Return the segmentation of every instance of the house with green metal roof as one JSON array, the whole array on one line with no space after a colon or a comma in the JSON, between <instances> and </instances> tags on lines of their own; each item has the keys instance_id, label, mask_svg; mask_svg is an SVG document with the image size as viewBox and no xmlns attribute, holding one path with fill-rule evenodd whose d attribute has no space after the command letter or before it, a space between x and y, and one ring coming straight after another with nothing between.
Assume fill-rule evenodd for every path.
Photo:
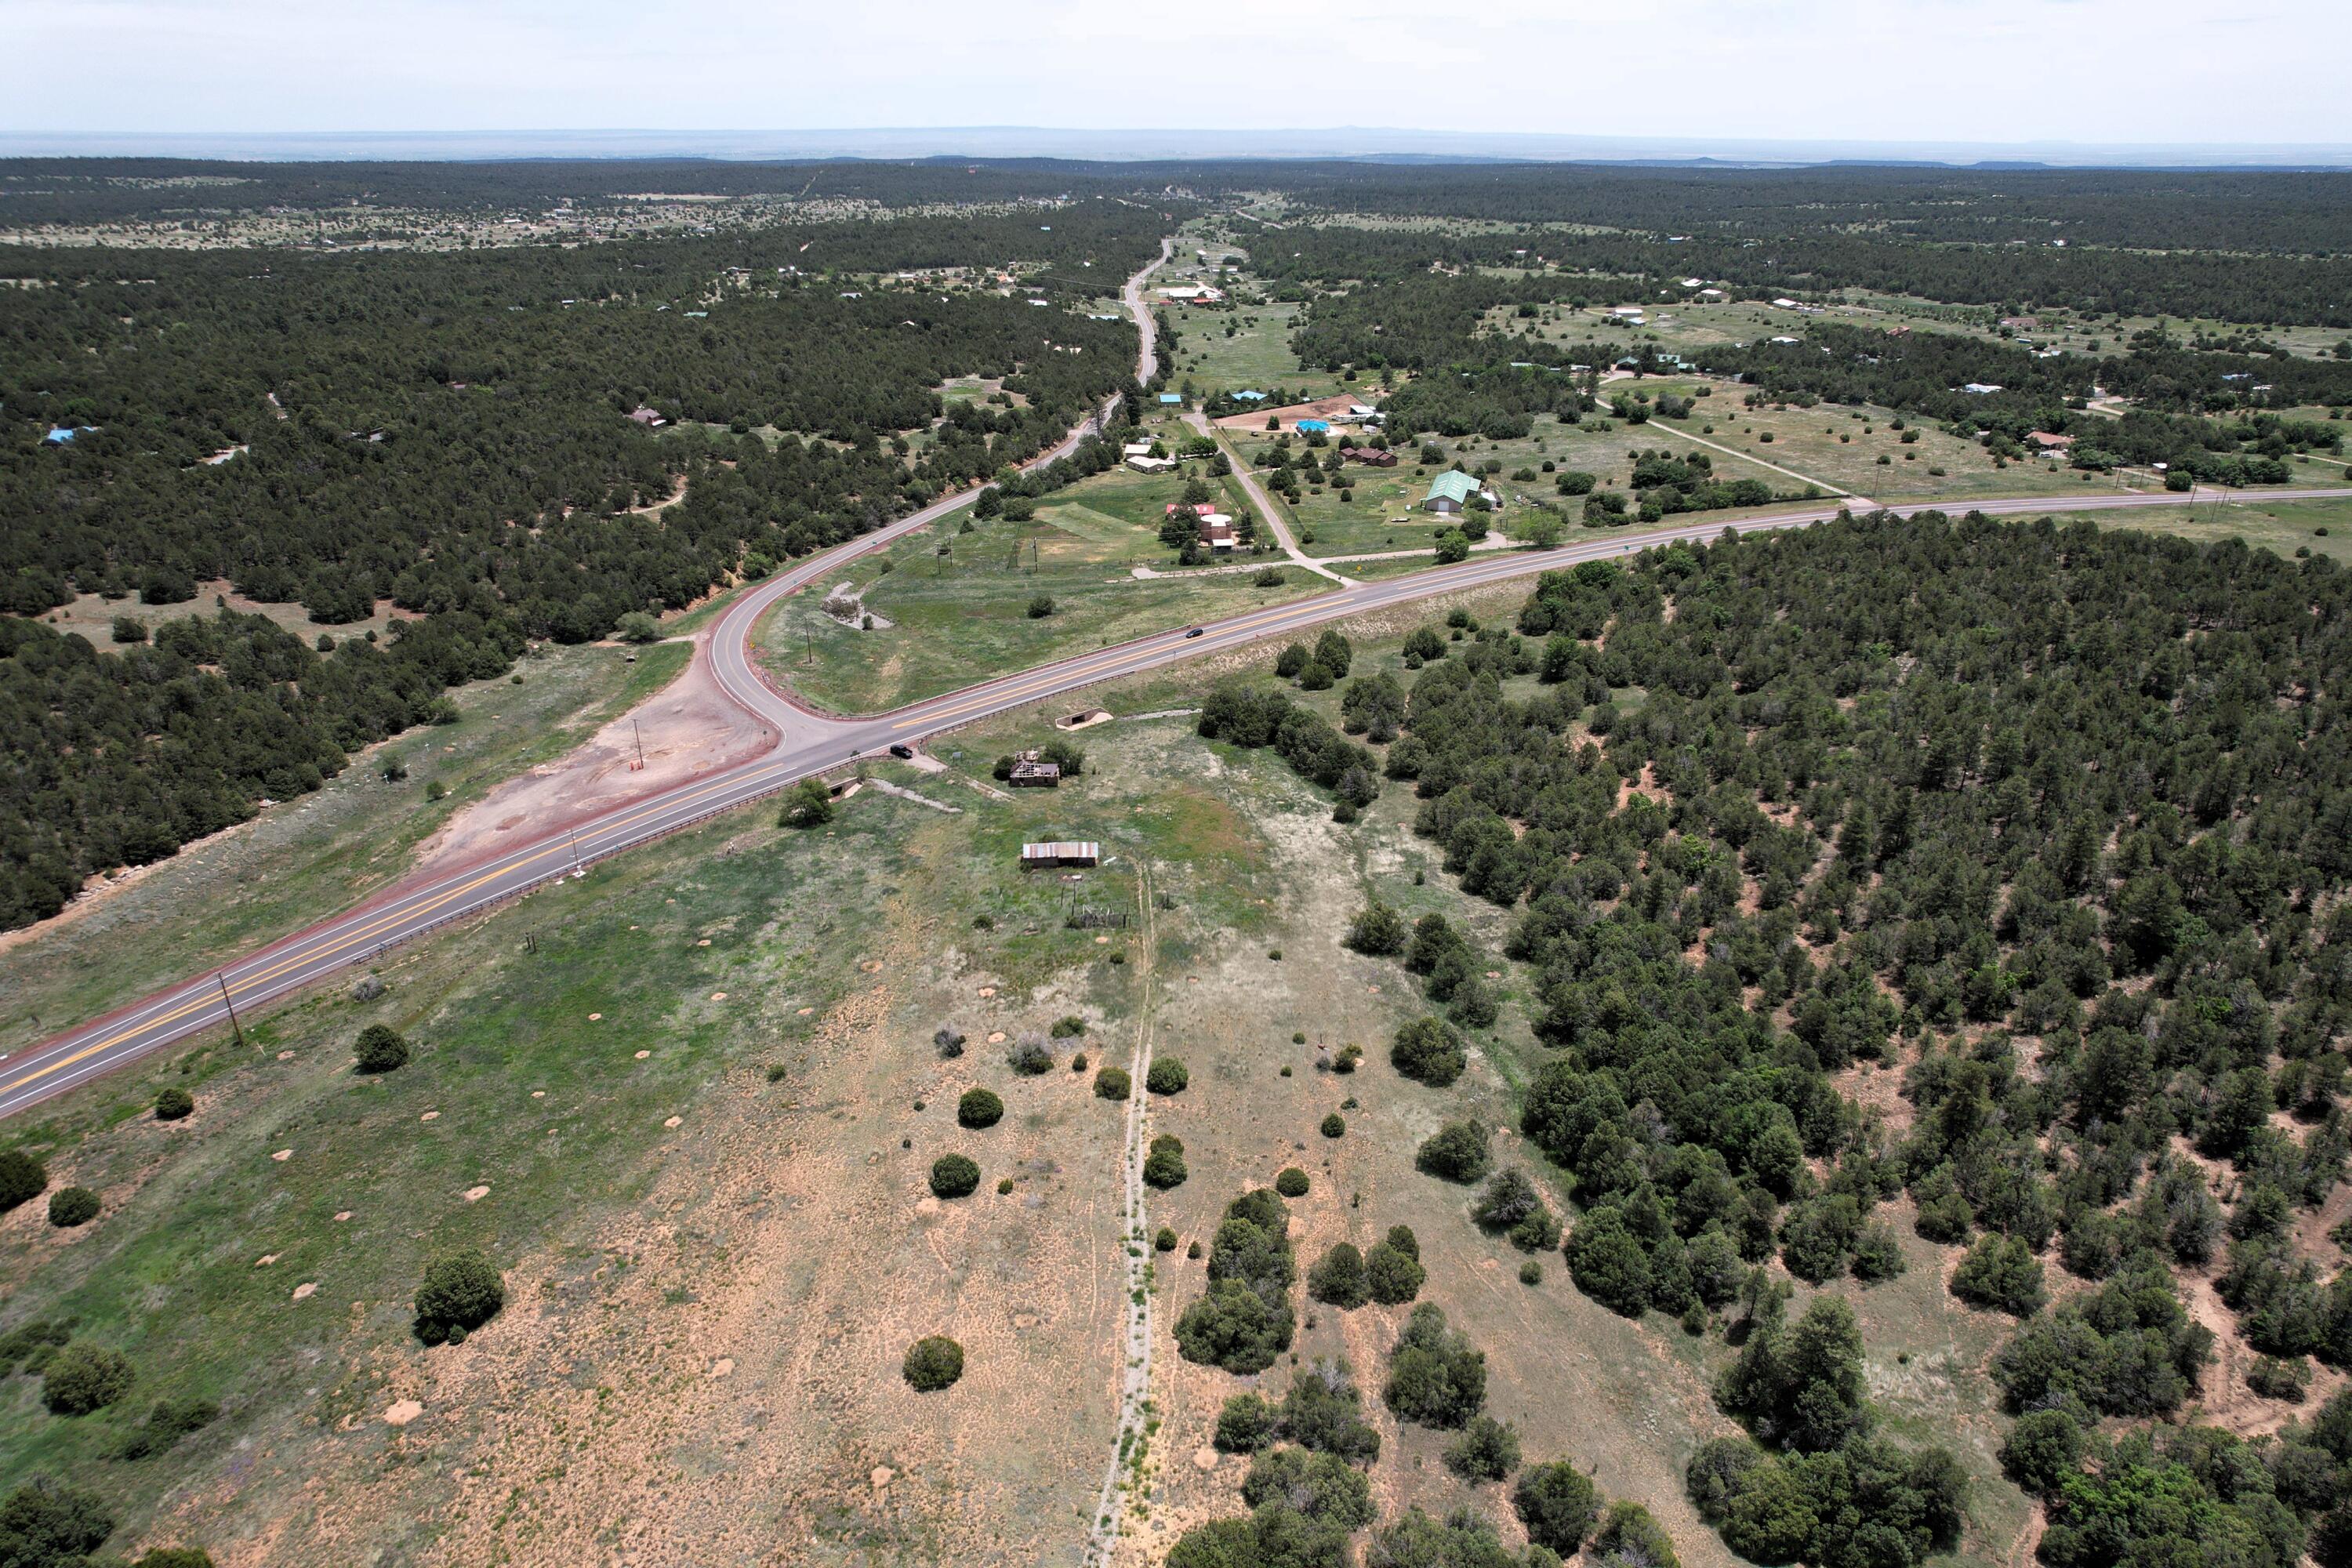
<instances>
[{"instance_id":1,"label":"house with green metal roof","mask_svg":"<svg viewBox=\"0 0 2352 1568\"><path fill-rule=\"evenodd\" d=\"M1469 499L1479 492L1478 481L1471 475L1457 468L1439 474L1432 482L1427 495L1422 504L1422 510L1441 513L1458 513L1464 510Z\"/></svg>"}]
</instances>

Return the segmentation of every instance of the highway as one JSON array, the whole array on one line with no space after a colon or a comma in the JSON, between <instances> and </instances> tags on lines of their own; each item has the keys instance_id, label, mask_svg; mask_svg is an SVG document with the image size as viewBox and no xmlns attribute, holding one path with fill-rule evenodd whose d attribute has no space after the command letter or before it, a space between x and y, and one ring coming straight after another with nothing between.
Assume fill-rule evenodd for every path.
<instances>
[{"instance_id":1,"label":"highway","mask_svg":"<svg viewBox=\"0 0 2352 1568\"><path fill-rule=\"evenodd\" d=\"M991 679L884 714L849 717L819 714L797 705L771 686L754 665L751 637L760 616L778 601L858 555L952 512L974 499L967 491L779 573L739 595L714 626L706 655L728 696L779 730L776 748L734 767L614 808L476 863L392 889L363 905L0 1062L0 1118L23 1110L190 1036L227 1024L231 1002L241 1016L305 986L343 978L395 945L562 878L584 874L585 866L786 788L798 780L1015 709L1039 705L1094 685L1403 604L1679 541L1711 541L1728 526L1720 519L1645 532L1632 541L1601 533L1553 550L1502 552L1391 580L1357 583L1309 598L1203 625L1195 635L1181 627ZM2169 494L2063 495L1974 501L1968 509L1996 515L2126 510L2216 498L2208 490L2194 498ZM1728 524L1745 532L1807 526L1838 515L1833 506ZM1141 372L1147 379L1155 366L1151 323L1139 290L1156 261L1129 283L1127 296L1143 328ZM2341 498L2343 490L2262 491L2264 500ZM1075 447L1084 428L1037 461L1047 461ZM1893 509L1904 514L1941 509L1925 505Z\"/></svg>"}]
</instances>

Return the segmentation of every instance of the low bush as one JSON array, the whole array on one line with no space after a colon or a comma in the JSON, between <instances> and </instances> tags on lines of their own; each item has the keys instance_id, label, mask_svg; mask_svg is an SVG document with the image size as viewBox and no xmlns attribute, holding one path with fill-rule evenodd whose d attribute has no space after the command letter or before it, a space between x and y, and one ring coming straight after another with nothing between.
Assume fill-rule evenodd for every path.
<instances>
[{"instance_id":1,"label":"low bush","mask_svg":"<svg viewBox=\"0 0 2352 1568\"><path fill-rule=\"evenodd\" d=\"M82 1415L107 1407L126 1395L135 1380L135 1373L127 1358L116 1350L82 1341L73 1341L49 1359L43 1372L42 1401L51 1413L62 1415Z\"/></svg>"},{"instance_id":2,"label":"low bush","mask_svg":"<svg viewBox=\"0 0 2352 1568\"><path fill-rule=\"evenodd\" d=\"M503 1307L504 1289L499 1271L479 1250L463 1249L441 1253L429 1262L415 1300L415 1332L424 1343L462 1342L463 1337L492 1318Z\"/></svg>"},{"instance_id":3,"label":"low bush","mask_svg":"<svg viewBox=\"0 0 2352 1568\"><path fill-rule=\"evenodd\" d=\"M1513 1506L1532 1543L1565 1555L1576 1554L1593 1528L1601 1496L1591 1481L1565 1460L1533 1466L1522 1472L1513 1492Z\"/></svg>"},{"instance_id":4,"label":"low bush","mask_svg":"<svg viewBox=\"0 0 2352 1568\"><path fill-rule=\"evenodd\" d=\"M1170 1096L1184 1091L1189 1083L1189 1073L1181 1060L1171 1057L1154 1057L1147 1071L1146 1087L1152 1094Z\"/></svg>"},{"instance_id":5,"label":"low bush","mask_svg":"<svg viewBox=\"0 0 2352 1568\"><path fill-rule=\"evenodd\" d=\"M159 1092L155 1101L153 1113L156 1120L168 1121L184 1119L193 1113L194 1103L193 1096L185 1089L176 1087L168 1087Z\"/></svg>"},{"instance_id":6,"label":"low bush","mask_svg":"<svg viewBox=\"0 0 2352 1568\"><path fill-rule=\"evenodd\" d=\"M1149 1149L1142 1173L1142 1179L1154 1189L1168 1190L1180 1185L1187 1179L1188 1173L1183 1157L1183 1146L1180 1139L1171 1134L1164 1134L1154 1138Z\"/></svg>"},{"instance_id":7,"label":"low bush","mask_svg":"<svg viewBox=\"0 0 2352 1568\"><path fill-rule=\"evenodd\" d=\"M1444 1451L1444 1462L1452 1472L1468 1481L1500 1481L1519 1466L1521 1455L1518 1436L1513 1426L1484 1415L1473 1418L1464 1428L1460 1436Z\"/></svg>"},{"instance_id":8,"label":"low bush","mask_svg":"<svg viewBox=\"0 0 2352 1568\"><path fill-rule=\"evenodd\" d=\"M1350 1243L1336 1243L1308 1271L1307 1290L1313 1300L1346 1310L1360 1307L1370 1299L1363 1253Z\"/></svg>"},{"instance_id":9,"label":"low bush","mask_svg":"<svg viewBox=\"0 0 2352 1568\"><path fill-rule=\"evenodd\" d=\"M929 1178L929 1190L940 1199L955 1199L969 1195L977 1189L981 1175L980 1168L975 1162L959 1152L940 1156L931 1166Z\"/></svg>"},{"instance_id":10,"label":"low bush","mask_svg":"<svg viewBox=\"0 0 2352 1568\"><path fill-rule=\"evenodd\" d=\"M1094 1092L1099 1099L1123 1103L1132 1097L1131 1075L1126 1068L1107 1066L1098 1071L1094 1081Z\"/></svg>"},{"instance_id":11,"label":"low bush","mask_svg":"<svg viewBox=\"0 0 2352 1568\"><path fill-rule=\"evenodd\" d=\"M403 1036L387 1026L373 1024L362 1031L355 1045L355 1070L362 1074L380 1075L394 1071L408 1062L411 1056L410 1047Z\"/></svg>"},{"instance_id":12,"label":"low bush","mask_svg":"<svg viewBox=\"0 0 2352 1568\"><path fill-rule=\"evenodd\" d=\"M1252 1392L1228 1397L1220 1411L1212 1443L1219 1451L1228 1453L1255 1453L1274 1440L1276 1427L1276 1409L1261 1396Z\"/></svg>"},{"instance_id":13,"label":"low bush","mask_svg":"<svg viewBox=\"0 0 2352 1568\"><path fill-rule=\"evenodd\" d=\"M1328 1139L1337 1139L1344 1136L1346 1130L1345 1119L1338 1112L1334 1111L1326 1115L1320 1124L1321 1134Z\"/></svg>"},{"instance_id":14,"label":"low bush","mask_svg":"<svg viewBox=\"0 0 2352 1568\"><path fill-rule=\"evenodd\" d=\"M918 1393L939 1392L954 1384L963 1375L964 1350L959 1342L946 1336L933 1335L919 1340L908 1350L902 1363L902 1377Z\"/></svg>"},{"instance_id":15,"label":"low bush","mask_svg":"<svg viewBox=\"0 0 2352 1568\"><path fill-rule=\"evenodd\" d=\"M995 1125L1004 1115L1004 1106L1000 1097L991 1090L981 1087L966 1090L959 1099L957 1112L958 1123L968 1130L981 1130Z\"/></svg>"},{"instance_id":16,"label":"low bush","mask_svg":"<svg viewBox=\"0 0 2352 1568\"><path fill-rule=\"evenodd\" d=\"M1489 1131L1478 1121L1472 1120L1449 1123L1423 1142L1416 1153L1416 1167L1425 1173L1459 1184L1475 1183L1486 1174L1489 1163Z\"/></svg>"},{"instance_id":17,"label":"low bush","mask_svg":"<svg viewBox=\"0 0 2352 1568\"><path fill-rule=\"evenodd\" d=\"M1449 1087L1459 1078L1467 1062L1459 1036L1452 1026L1435 1016L1425 1016L1408 1023L1397 1033L1391 1047L1391 1063L1400 1073L1433 1088Z\"/></svg>"},{"instance_id":18,"label":"low bush","mask_svg":"<svg viewBox=\"0 0 2352 1568\"><path fill-rule=\"evenodd\" d=\"M1055 1063L1054 1054L1044 1037L1034 1034L1025 1034L1016 1040L1007 1051L1007 1065L1018 1075L1031 1077L1041 1075L1050 1070Z\"/></svg>"},{"instance_id":19,"label":"low bush","mask_svg":"<svg viewBox=\"0 0 2352 1568\"><path fill-rule=\"evenodd\" d=\"M0 1215L10 1211L47 1190L47 1172L41 1163L17 1150L0 1151Z\"/></svg>"},{"instance_id":20,"label":"low bush","mask_svg":"<svg viewBox=\"0 0 2352 1568\"><path fill-rule=\"evenodd\" d=\"M97 1193L87 1187L77 1185L61 1189L51 1194L47 1209L49 1225L60 1228L73 1228L88 1223L100 1214L101 1203Z\"/></svg>"},{"instance_id":21,"label":"low bush","mask_svg":"<svg viewBox=\"0 0 2352 1568\"><path fill-rule=\"evenodd\" d=\"M1306 1172L1296 1166L1284 1168L1277 1175L1275 1184L1276 1190L1286 1198L1297 1198L1306 1195L1310 1186L1310 1181Z\"/></svg>"},{"instance_id":22,"label":"low bush","mask_svg":"<svg viewBox=\"0 0 2352 1568\"><path fill-rule=\"evenodd\" d=\"M133 1462L167 1450L183 1437L217 1420L221 1408L216 1402L194 1396L155 1403L143 1424L122 1434L115 1444L114 1458Z\"/></svg>"},{"instance_id":23,"label":"low bush","mask_svg":"<svg viewBox=\"0 0 2352 1568\"><path fill-rule=\"evenodd\" d=\"M1387 1405L1403 1419L1435 1428L1463 1427L1483 1406L1486 1374L1485 1358L1461 1332L1449 1327L1444 1310L1433 1302L1417 1305L1392 1349L1389 1379L1382 1394Z\"/></svg>"}]
</instances>

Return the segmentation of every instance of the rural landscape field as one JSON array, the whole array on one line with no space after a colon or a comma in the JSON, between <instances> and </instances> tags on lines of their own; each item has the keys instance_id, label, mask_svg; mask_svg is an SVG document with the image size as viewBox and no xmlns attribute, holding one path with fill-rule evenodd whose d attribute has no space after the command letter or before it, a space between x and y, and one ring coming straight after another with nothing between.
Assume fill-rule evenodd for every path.
<instances>
[{"instance_id":1,"label":"rural landscape field","mask_svg":"<svg viewBox=\"0 0 2352 1568\"><path fill-rule=\"evenodd\" d=\"M551 153L377 152L350 125L299 154L150 135L0 161L0 1567L1223 1568L2352 1568L2352 157L2165 148L2055 165L2019 156L1524 156L1447 141L1333 154L1130 131L1067 158L874 131L851 153L667 152L600 132ZM780 58L771 23L742 19L710 92ZM871 18L841 16L786 50L838 68ZM350 89L442 80L392 39ZM1280 66L1317 93L1376 31ZM530 55L494 5L474 70ZM1234 41L1155 22L1160 66ZM970 17L901 40L943 60Z\"/></svg>"}]
</instances>

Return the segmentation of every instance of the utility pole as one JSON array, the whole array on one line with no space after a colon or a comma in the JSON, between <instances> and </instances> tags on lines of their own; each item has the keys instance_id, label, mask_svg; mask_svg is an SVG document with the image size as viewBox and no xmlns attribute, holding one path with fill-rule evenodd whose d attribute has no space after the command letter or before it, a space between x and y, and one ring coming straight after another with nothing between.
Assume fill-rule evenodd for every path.
<instances>
[{"instance_id":1,"label":"utility pole","mask_svg":"<svg viewBox=\"0 0 2352 1568\"><path fill-rule=\"evenodd\" d=\"M247 1044L225 978L225 972L216 972L216 980L225 1007L227 1012L236 1042L242 1047Z\"/></svg>"},{"instance_id":2,"label":"utility pole","mask_svg":"<svg viewBox=\"0 0 2352 1568\"><path fill-rule=\"evenodd\" d=\"M570 839L573 863L572 875L575 879L584 879L584 868L582 865L575 827L571 833Z\"/></svg>"},{"instance_id":3,"label":"utility pole","mask_svg":"<svg viewBox=\"0 0 2352 1568\"><path fill-rule=\"evenodd\" d=\"M642 742L641 730L636 720L633 718L632 722L636 752L636 771L642 771L646 764Z\"/></svg>"}]
</instances>

